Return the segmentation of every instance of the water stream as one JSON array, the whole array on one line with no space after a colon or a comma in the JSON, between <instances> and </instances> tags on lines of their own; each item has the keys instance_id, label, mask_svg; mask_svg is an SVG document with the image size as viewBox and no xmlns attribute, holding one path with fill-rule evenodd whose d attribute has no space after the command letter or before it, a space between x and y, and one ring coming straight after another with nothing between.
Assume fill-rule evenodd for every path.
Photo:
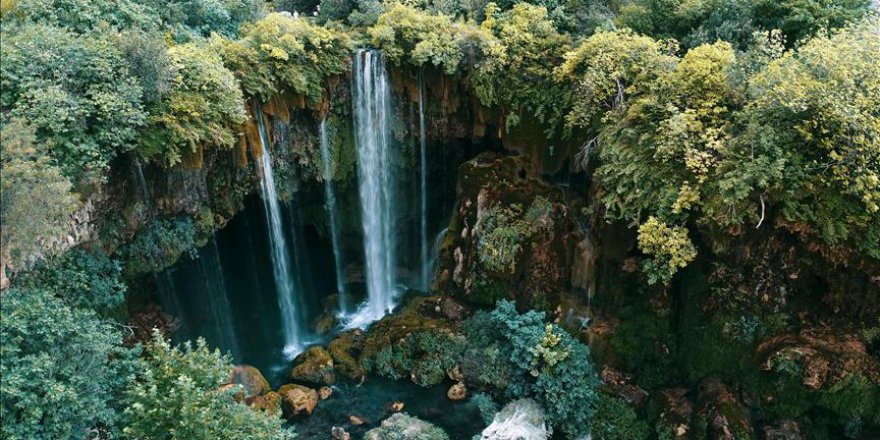
<instances>
[{"instance_id":1,"label":"water stream","mask_svg":"<svg viewBox=\"0 0 880 440\"><path fill-rule=\"evenodd\" d=\"M321 121L319 129L320 133L320 149L323 167L323 178L325 197L325 208L327 212L335 265L336 284L339 306L339 311L342 316L346 316L350 311L350 306L345 290L344 264L339 236L340 232L339 215L337 204L332 172L333 156L331 152L331 147L326 118Z\"/></svg>"},{"instance_id":2,"label":"water stream","mask_svg":"<svg viewBox=\"0 0 880 440\"><path fill-rule=\"evenodd\" d=\"M429 283L430 273L428 253L427 200L427 175L428 171L427 162L427 147L425 113L425 99L423 73L424 72L420 71L419 78L419 127L420 133L419 137L420 141L420 239L421 261L421 291L427 291Z\"/></svg>"},{"instance_id":3,"label":"water stream","mask_svg":"<svg viewBox=\"0 0 880 440\"><path fill-rule=\"evenodd\" d=\"M288 249L283 227L283 221L272 168L272 163L268 148L269 144L262 112L257 111L256 117L262 152L260 159L261 186L266 217L269 230L271 253L278 302L281 313L282 329L284 337L284 353L289 357L294 356L303 350L302 342L300 338L299 319L295 302L296 286L292 275Z\"/></svg>"},{"instance_id":4,"label":"water stream","mask_svg":"<svg viewBox=\"0 0 880 440\"><path fill-rule=\"evenodd\" d=\"M378 51L360 50L355 54L352 91L353 96L355 139L357 152L358 178L364 240L365 264L365 274L368 296L367 302L359 308L349 323L349 327L361 327L379 319L393 309L396 292L396 273L397 269L395 200L396 178L393 167L390 126L390 88L384 60Z\"/></svg>"}]
</instances>

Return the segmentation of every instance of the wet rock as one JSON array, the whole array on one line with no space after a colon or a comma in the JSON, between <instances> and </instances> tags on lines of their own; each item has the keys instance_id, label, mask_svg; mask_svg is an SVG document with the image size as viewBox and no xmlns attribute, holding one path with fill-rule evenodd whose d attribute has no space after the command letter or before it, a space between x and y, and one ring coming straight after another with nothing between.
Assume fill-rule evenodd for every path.
<instances>
[{"instance_id":1,"label":"wet rock","mask_svg":"<svg viewBox=\"0 0 880 440\"><path fill-rule=\"evenodd\" d=\"M364 440L386 440L390 439L409 440L449 440L448 435L441 429L432 424L411 416L404 413L397 413L382 421L381 426L368 431L364 436Z\"/></svg>"},{"instance_id":2,"label":"wet rock","mask_svg":"<svg viewBox=\"0 0 880 440\"><path fill-rule=\"evenodd\" d=\"M456 401L461 400L465 398L467 394L467 390L464 384L460 382L451 386L447 392L447 397L451 400Z\"/></svg>"},{"instance_id":3,"label":"wet rock","mask_svg":"<svg viewBox=\"0 0 880 440\"><path fill-rule=\"evenodd\" d=\"M326 334L336 326L338 322L337 317L330 313L322 313L312 322L312 327L316 334L321 335Z\"/></svg>"},{"instance_id":4,"label":"wet rock","mask_svg":"<svg viewBox=\"0 0 880 440\"><path fill-rule=\"evenodd\" d=\"M312 383L329 384L335 383L335 373L333 360L330 354L322 347L317 346L310 348L296 357L294 361L295 367L290 371L290 380Z\"/></svg>"},{"instance_id":5,"label":"wet rock","mask_svg":"<svg viewBox=\"0 0 880 440\"><path fill-rule=\"evenodd\" d=\"M352 415L350 416L349 417L349 421L352 425L356 426L360 426L366 424L367 422L366 420L358 416Z\"/></svg>"},{"instance_id":6,"label":"wet rock","mask_svg":"<svg viewBox=\"0 0 880 440\"><path fill-rule=\"evenodd\" d=\"M323 387L322 387L318 390L318 394L321 400L327 400L333 393L333 389L329 387L325 386Z\"/></svg>"},{"instance_id":7,"label":"wet rock","mask_svg":"<svg viewBox=\"0 0 880 440\"><path fill-rule=\"evenodd\" d=\"M365 371L357 358L361 352L364 336L362 330L357 329L341 333L332 341L328 345L328 351L333 361L336 372L344 376L354 380L362 380L365 376Z\"/></svg>"},{"instance_id":8,"label":"wet rock","mask_svg":"<svg viewBox=\"0 0 880 440\"><path fill-rule=\"evenodd\" d=\"M335 426L331 428L331 438L334 440L350 440L351 435L342 428Z\"/></svg>"},{"instance_id":9,"label":"wet rock","mask_svg":"<svg viewBox=\"0 0 880 440\"><path fill-rule=\"evenodd\" d=\"M303 414L311 414L316 406L318 401L318 395L315 390L304 386L293 384L288 384L279 388L278 392L282 401L282 406L284 413L287 417L291 417Z\"/></svg>"},{"instance_id":10,"label":"wet rock","mask_svg":"<svg viewBox=\"0 0 880 440\"><path fill-rule=\"evenodd\" d=\"M392 404L391 409L395 412L399 412L403 410L405 405L404 404L403 402L397 401Z\"/></svg>"},{"instance_id":11,"label":"wet rock","mask_svg":"<svg viewBox=\"0 0 880 440\"><path fill-rule=\"evenodd\" d=\"M229 380L230 383L240 385L243 387L246 397L258 396L267 392L271 389L268 382L258 369L249 365L239 365L234 367Z\"/></svg>"},{"instance_id":12,"label":"wet rock","mask_svg":"<svg viewBox=\"0 0 880 440\"><path fill-rule=\"evenodd\" d=\"M550 438L550 432L547 426L544 410L532 399L521 399L508 404L499 412L495 416L492 422L480 435L480 440L546 440Z\"/></svg>"},{"instance_id":13,"label":"wet rock","mask_svg":"<svg viewBox=\"0 0 880 440\"><path fill-rule=\"evenodd\" d=\"M274 416L280 415L282 412L281 396L275 391L270 391L262 395L251 397L245 400L248 405L255 410L265 412Z\"/></svg>"},{"instance_id":14,"label":"wet rock","mask_svg":"<svg viewBox=\"0 0 880 440\"><path fill-rule=\"evenodd\" d=\"M767 426L763 428L763 440L804 440L804 437L797 422L790 420L783 420L775 426Z\"/></svg>"},{"instance_id":15,"label":"wet rock","mask_svg":"<svg viewBox=\"0 0 880 440\"><path fill-rule=\"evenodd\" d=\"M450 380L457 382L464 382L464 375L462 371L462 368L460 364L456 364L455 367L447 371L447 375Z\"/></svg>"},{"instance_id":16,"label":"wet rock","mask_svg":"<svg viewBox=\"0 0 880 440\"><path fill-rule=\"evenodd\" d=\"M700 410L698 412L699 417L706 421L708 438L712 440L745 440L754 438L754 431L749 419L747 410L743 404L724 382L718 379L710 378L702 382L699 386L699 394L698 398Z\"/></svg>"},{"instance_id":17,"label":"wet rock","mask_svg":"<svg viewBox=\"0 0 880 440\"><path fill-rule=\"evenodd\" d=\"M601 373L602 380L612 393L625 400L629 403L637 407L641 407L648 397L647 391L633 384L632 378L622 372L605 367Z\"/></svg>"}]
</instances>

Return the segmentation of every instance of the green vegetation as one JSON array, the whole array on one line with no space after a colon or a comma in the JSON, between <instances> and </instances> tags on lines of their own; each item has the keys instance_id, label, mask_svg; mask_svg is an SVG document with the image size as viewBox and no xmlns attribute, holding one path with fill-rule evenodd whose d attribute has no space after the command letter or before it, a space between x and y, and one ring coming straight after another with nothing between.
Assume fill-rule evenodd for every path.
<instances>
[{"instance_id":1,"label":"green vegetation","mask_svg":"<svg viewBox=\"0 0 880 440\"><path fill-rule=\"evenodd\" d=\"M239 385L228 388L220 386L228 382L233 367L230 358L208 348L201 338L194 347L188 343L178 347L171 347L158 332L146 350L146 357L141 360L138 374L126 392L127 407L123 413L128 421L123 434L132 438L201 439L233 438L294 439L295 434L282 426L282 420L276 416L253 410L234 400L234 396L239 390Z\"/></svg>"}]
</instances>

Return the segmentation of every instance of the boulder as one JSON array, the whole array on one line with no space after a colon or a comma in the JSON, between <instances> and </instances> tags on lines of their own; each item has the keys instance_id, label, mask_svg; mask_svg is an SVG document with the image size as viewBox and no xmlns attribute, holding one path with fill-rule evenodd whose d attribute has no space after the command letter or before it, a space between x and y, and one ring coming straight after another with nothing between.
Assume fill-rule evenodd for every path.
<instances>
[{"instance_id":1,"label":"boulder","mask_svg":"<svg viewBox=\"0 0 880 440\"><path fill-rule=\"evenodd\" d=\"M328 344L328 351L334 363L335 371L344 376L354 380L360 380L364 378L366 373L364 369L358 360L357 357L361 350L363 342L364 336L363 332L359 329L349 331L338 334L337 337Z\"/></svg>"},{"instance_id":2,"label":"boulder","mask_svg":"<svg viewBox=\"0 0 880 440\"><path fill-rule=\"evenodd\" d=\"M467 395L467 391L466 387L463 383L459 382L451 386L447 392L447 397L451 400L456 401L464 399Z\"/></svg>"},{"instance_id":3,"label":"boulder","mask_svg":"<svg viewBox=\"0 0 880 440\"><path fill-rule=\"evenodd\" d=\"M293 384L287 384L278 389L278 393L281 398L282 406L284 413L287 417L291 417L303 414L311 414L316 406L318 401L318 395L315 390L304 386Z\"/></svg>"},{"instance_id":4,"label":"boulder","mask_svg":"<svg viewBox=\"0 0 880 440\"><path fill-rule=\"evenodd\" d=\"M329 387L325 386L323 387L322 387L318 390L318 394L321 400L327 400L332 395L333 391L333 389Z\"/></svg>"},{"instance_id":5,"label":"boulder","mask_svg":"<svg viewBox=\"0 0 880 440\"><path fill-rule=\"evenodd\" d=\"M745 406L724 382L718 379L712 378L703 381L699 386L699 394L698 398L699 406L698 416L706 422L707 430L707 438L711 440L748 440L754 438L754 431L748 416L748 412Z\"/></svg>"},{"instance_id":6,"label":"boulder","mask_svg":"<svg viewBox=\"0 0 880 440\"><path fill-rule=\"evenodd\" d=\"M350 440L351 435L347 432L341 427L335 426L331 428L331 438L334 440Z\"/></svg>"},{"instance_id":7,"label":"boulder","mask_svg":"<svg viewBox=\"0 0 880 440\"><path fill-rule=\"evenodd\" d=\"M647 400L648 392L632 383L634 382L630 376L622 372L610 368L606 366L600 374L605 385L609 388L612 393L638 408Z\"/></svg>"},{"instance_id":8,"label":"boulder","mask_svg":"<svg viewBox=\"0 0 880 440\"><path fill-rule=\"evenodd\" d=\"M693 405L687 396L687 390L684 388L669 388L653 393L649 406L649 411L659 420L658 424L666 427L671 432L675 439L686 439L691 429L691 424L694 411Z\"/></svg>"},{"instance_id":9,"label":"boulder","mask_svg":"<svg viewBox=\"0 0 880 440\"><path fill-rule=\"evenodd\" d=\"M265 412L268 414L275 416L280 415L282 412L281 396L275 391L270 391L265 394L248 398L245 401L249 406L255 410Z\"/></svg>"},{"instance_id":10,"label":"boulder","mask_svg":"<svg viewBox=\"0 0 880 440\"><path fill-rule=\"evenodd\" d=\"M499 412L495 416L492 422L480 435L480 440L546 440L550 438L551 433L547 426L545 414L541 406L531 399L521 399L508 404Z\"/></svg>"},{"instance_id":11,"label":"boulder","mask_svg":"<svg viewBox=\"0 0 880 440\"><path fill-rule=\"evenodd\" d=\"M382 421L381 426L373 429L367 432L364 437L365 440L386 440L390 439L407 440L449 440L448 435L441 429L434 425L403 413L395 413L394 415Z\"/></svg>"},{"instance_id":12,"label":"boulder","mask_svg":"<svg viewBox=\"0 0 880 440\"><path fill-rule=\"evenodd\" d=\"M365 424L368 422L363 418L355 415L351 415L350 417L349 415L349 421L352 425L356 426L360 426Z\"/></svg>"},{"instance_id":13,"label":"boulder","mask_svg":"<svg viewBox=\"0 0 880 440\"><path fill-rule=\"evenodd\" d=\"M462 371L462 368L460 364L456 364L455 367L447 371L447 375L450 380L457 382L464 382L464 375Z\"/></svg>"},{"instance_id":14,"label":"boulder","mask_svg":"<svg viewBox=\"0 0 880 440\"><path fill-rule=\"evenodd\" d=\"M291 371L289 377L293 381L321 384L331 384L335 382L335 373L333 360L329 353L322 347L318 346L310 348L296 357L294 360L295 366Z\"/></svg>"},{"instance_id":15,"label":"boulder","mask_svg":"<svg viewBox=\"0 0 880 440\"><path fill-rule=\"evenodd\" d=\"M245 393L245 397L251 397L261 395L271 390L268 382L258 369L249 365L239 365L234 367L229 380L229 383L241 385Z\"/></svg>"}]
</instances>

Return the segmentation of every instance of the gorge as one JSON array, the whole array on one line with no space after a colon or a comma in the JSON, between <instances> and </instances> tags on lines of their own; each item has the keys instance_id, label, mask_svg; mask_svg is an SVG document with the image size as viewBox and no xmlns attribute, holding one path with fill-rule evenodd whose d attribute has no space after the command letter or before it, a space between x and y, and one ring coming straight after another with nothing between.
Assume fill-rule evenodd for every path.
<instances>
[{"instance_id":1,"label":"gorge","mask_svg":"<svg viewBox=\"0 0 880 440\"><path fill-rule=\"evenodd\" d=\"M662 1L462 2L196 0L11 0L2 4L0 131L2 137L1 438L63 439L606 440L870 440L880 437L880 20L873 2Z\"/></svg>"}]
</instances>

